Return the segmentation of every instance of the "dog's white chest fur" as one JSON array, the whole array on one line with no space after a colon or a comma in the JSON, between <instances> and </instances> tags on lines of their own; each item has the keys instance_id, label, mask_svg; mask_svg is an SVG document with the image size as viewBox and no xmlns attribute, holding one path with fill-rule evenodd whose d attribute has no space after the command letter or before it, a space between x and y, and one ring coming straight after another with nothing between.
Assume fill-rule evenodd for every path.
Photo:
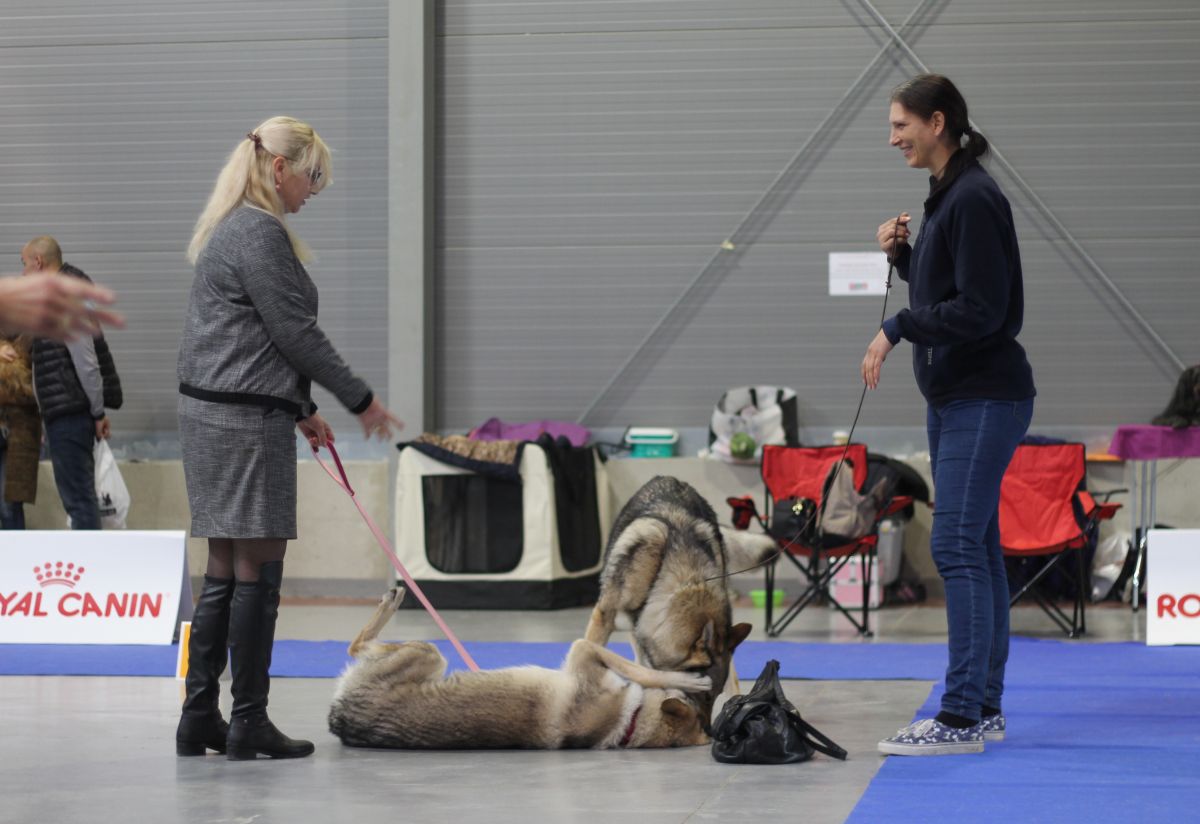
<instances>
[{"instance_id":1,"label":"dog's white chest fur","mask_svg":"<svg viewBox=\"0 0 1200 824\"><path fill-rule=\"evenodd\" d=\"M596 745L597 749L615 748L619 747L624 738L633 717L643 703L645 690L641 685L627 680L612 670L608 670L604 675L602 683L604 689L616 692L624 691L621 711L619 719L608 736Z\"/></svg>"}]
</instances>

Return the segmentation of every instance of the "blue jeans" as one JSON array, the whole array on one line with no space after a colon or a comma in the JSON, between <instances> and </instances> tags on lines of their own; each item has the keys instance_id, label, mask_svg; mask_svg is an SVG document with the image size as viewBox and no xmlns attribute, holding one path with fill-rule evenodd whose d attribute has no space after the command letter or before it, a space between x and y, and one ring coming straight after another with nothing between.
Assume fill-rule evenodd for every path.
<instances>
[{"instance_id":1,"label":"blue jeans","mask_svg":"<svg viewBox=\"0 0 1200 824\"><path fill-rule=\"evenodd\" d=\"M949 640L949 660L941 709L978 722L984 705L1000 709L1009 644L1009 591L999 536L998 509L1001 481L1016 448L1028 429L1033 411L1033 398L1021 401L965 400L928 408L927 423L932 468L936 493L931 540L932 556L945 587Z\"/></svg>"},{"instance_id":2,"label":"blue jeans","mask_svg":"<svg viewBox=\"0 0 1200 824\"><path fill-rule=\"evenodd\" d=\"M96 441L95 423L90 414L80 413L60 417L44 423L49 454L53 468L56 486L64 508L70 517L72 530L97 530L102 528L95 486L94 446Z\"/></svg>"}]
</instances>

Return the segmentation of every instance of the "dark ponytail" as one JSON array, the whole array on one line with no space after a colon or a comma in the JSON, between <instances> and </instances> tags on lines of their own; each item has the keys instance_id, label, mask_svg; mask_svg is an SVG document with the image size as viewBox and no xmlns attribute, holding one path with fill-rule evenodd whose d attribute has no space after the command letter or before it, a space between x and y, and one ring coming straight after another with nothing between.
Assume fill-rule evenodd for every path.
<instances>
[{"instance_id":1,"label":"dark ponytail","mask_svg":"<svg viewBox=\"0 0 1200 824\"><path fill-rule=\"evenodd\" d=\"M968 124L965 128L963 133L967 139L964 148L970 157L974 158L978 158L984 154L989 150L989 143L985 137L980 133L976 131Z\"/></svg>"},{"instance_id":2,"label":"dark ponytail","mask_svg":"<svg viewBox=\"0 0 1200 824\"><path fill-rule=\"evenodd\" d=\"M908 111L927 121L931 119L934 113L940 111L944 115L947 132L956 145L962 146L970 157L978 158L988 151L989 144L985 137L970 126L966 101L955 85L946 76L935 74L918 75L896 87L891 94L891 101L899 104ZM963 146L964 135L967 141Z\"/></svg>"}]
</instances>

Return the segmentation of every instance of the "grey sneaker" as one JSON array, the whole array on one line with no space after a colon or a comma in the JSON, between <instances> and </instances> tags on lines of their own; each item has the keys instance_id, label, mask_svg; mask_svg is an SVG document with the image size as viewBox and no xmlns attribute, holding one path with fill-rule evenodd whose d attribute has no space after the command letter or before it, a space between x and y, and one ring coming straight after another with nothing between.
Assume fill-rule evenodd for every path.
<instances>
[{"instance_id":1,"label":"grey sneaker","mask_svg":"<svg viewBox=\"0 0 1200 824\"><path fill-rule=\"evenodd\" d=\"M916 722L898 731L895 735L879 742L878 751L884 754L917 756L975 753L984 752L984 737L981 723L966 729L952 728L933 719L925 719Z\"/></svg>"},{"instance_id":2,"label":"grey sneaker","mask_svg":"<svg viewBox=\"0 0 1200 824\"><path fill-rule=\"evenodd\" d=\"M1004 714L998 714L991 717L982 719L980 725L982 729L984 739L987 741L1001 741L1005 739L1006 721Z\"/></svg>"}]
</instances>

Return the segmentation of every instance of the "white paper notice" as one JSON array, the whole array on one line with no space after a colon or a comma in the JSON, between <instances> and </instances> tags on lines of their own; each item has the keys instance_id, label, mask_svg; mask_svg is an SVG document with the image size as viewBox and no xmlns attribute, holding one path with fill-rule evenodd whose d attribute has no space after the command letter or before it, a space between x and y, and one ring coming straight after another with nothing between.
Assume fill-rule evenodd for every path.
<instances>
[{"instance_id":1,"label":"white paper notice","mask_svg":"<svg viewBox=\"0 0 1200 824\"><path fill-rule=\"evenodd\" d=\"M829 295L834 296L883 295L886 291L888 264L884 252L858 252L836 253L830 252L829 257Z\"/></svg>"}]
</instances>

